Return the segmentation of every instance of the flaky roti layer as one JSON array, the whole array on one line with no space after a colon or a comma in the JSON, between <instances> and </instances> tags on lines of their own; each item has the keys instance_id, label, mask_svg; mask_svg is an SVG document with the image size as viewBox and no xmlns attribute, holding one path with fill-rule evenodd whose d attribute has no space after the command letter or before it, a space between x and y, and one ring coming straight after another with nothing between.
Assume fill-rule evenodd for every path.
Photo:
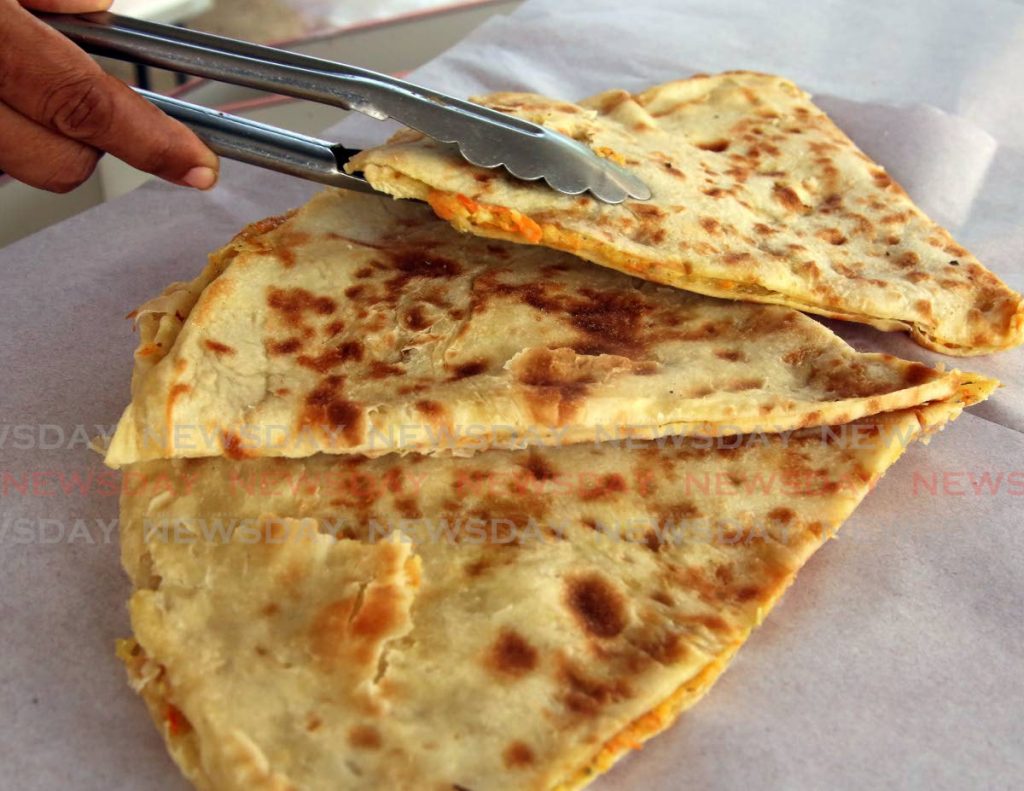
<instances>
[{"instance_id":1,"label":"flaky roti layer","mask_svg":"<svg viewBox=\"0 0 1024 791\"><path fill-rule=\"evenodd\" d=\"M964 376L885 355L857 353L820 323L787 308L712 299L631 278L552 250L480 239L455 232L423 206L328 190L291 215L258 223L217 254L193 284L176 284L137 312L140 336L132 398L105 457L112 467L157 458L225 455L237 459L265 456L303 457L319 453L380 455L392 452L476 452L494 446L562 445L621 437L655 438L671 433L727 435L849 422L863 416L948 398L960 387Z\"/></svg>"},{"instance_id":2,"label":"flaky roti layer","mask_svg":"<svg viewBox=\"0 0 1024 791\"><path fill-rule=\"evenodd\" d=\"M383 147L362 152L347 165L351 172L361 172L378 189L398 197L424 200L458 229L479 235L553 247L635 276L708 295L739 300L785 305L812 313L869 324L883 330L906 330L925 347L951 355L984 354L1018 345L1024 338L1024 305L1021 298L914 205L902 188L853 144L801 90L782 78L745 71L673 81L636 95L614 89L575 105L531 94L499 92L476 101L561 131L638 174L654 192L652 200L610 206L585 196L563 196L537 183L520 182L502 171L477 168L419 133L404 131Z\"/></svg>"}]
</instances>

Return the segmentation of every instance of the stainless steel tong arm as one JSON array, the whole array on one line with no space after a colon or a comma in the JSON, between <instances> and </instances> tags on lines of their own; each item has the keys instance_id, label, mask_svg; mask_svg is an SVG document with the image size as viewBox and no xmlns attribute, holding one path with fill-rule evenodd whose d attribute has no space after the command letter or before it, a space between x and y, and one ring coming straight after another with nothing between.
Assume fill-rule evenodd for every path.
<instances>
[{"instance_id":1,"label":"stainless steel tong arm","mask_svg":"<svg viewBox=\"0 0 1024 791\"><path fill-rule=\"evenodd\" d=\"M391 118L442 142L456 144L466 160L484 167L504 166L515 176L529 180L542 178L559 191L575 194L590 190L603 201L619 202L629 196L643 200L651 195L644 184L626 170L596 155L582 144L528 121L371 71L313 57L200 32L101 12L83 15L38 14L40 18L90 52L357 111L381 120ZM162 108L181 118L183 102L161 103ZM222 120L231 117L209 111Z\"/></svg>"}]
</instances>

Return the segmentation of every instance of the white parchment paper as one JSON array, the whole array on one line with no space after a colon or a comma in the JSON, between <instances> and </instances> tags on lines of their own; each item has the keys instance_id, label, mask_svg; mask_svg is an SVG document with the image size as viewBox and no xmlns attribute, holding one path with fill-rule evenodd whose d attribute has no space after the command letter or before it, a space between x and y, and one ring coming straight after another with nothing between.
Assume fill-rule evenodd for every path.
<instances>
[{"instance_id":1,"label":"white parchment paper","mask_svg":"<svg viewBox=\"0 0 1024 791\"><path fill-rule=\"evenodd\" d=\"M831 321L830 325L857 347L973 369L1003 379L1006 387L925 446L911 447L833 541L817 555L707 698L670 729L593 786L602 789L1016 788L1024 774L1024 530L1024 352L956 361L926 352L903 337ZM172 280L192 278L212 251L248 222L301 203L317 187L228 163L219 189L204 196L155 183L0 251L0 625L0 763L4 789L185 789L113 655L113 639L127 634L127 584L117 564L115 480L84 447L83 437L113 425L127 399L134 336L121 316ZM496 18L412 78L459 95L520 88L576 99L611 86L637 89L699 71L745 68L784 74L816 94L820 104L930 212L1014 288L1024 290L1024 231L1020 222L1024 159L1024 8L1008 2L796 2L595 0L585 3L532 0L508 18ZM383 126L359 122L333 130L351 144L382 139Z\"/></svg>"}]
</instances>

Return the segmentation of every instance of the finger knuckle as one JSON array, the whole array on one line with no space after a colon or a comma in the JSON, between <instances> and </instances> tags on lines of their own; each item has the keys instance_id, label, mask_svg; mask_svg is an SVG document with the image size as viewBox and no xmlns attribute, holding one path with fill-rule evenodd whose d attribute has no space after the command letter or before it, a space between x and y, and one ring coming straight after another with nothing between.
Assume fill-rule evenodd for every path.
<instances>
[{"instance_id":1,"label":"finger knuckle","mask_svg":"<svg viewBox=\"0 0 1024 791\"><path fill-rule=\"evenodd\" d=\"M84 147L80 147L75 150L59 157L55 158L48 172L41 181L40 187L48 191L59 193L67 193L84 183L92 174L95 169L99 156L98 152Z\"/></svg>"},{"instance_id":2,"label":"finger knuckle","mask_svg":"<svg viewBox=\"0 0 1024 791\"><path fill-rule=\"evenodd\" d=\"M104 137L110 131L113 117L113 102L109 94L94 76L70 78L58 83L47 92L44 103L43 115L56 130L71 138L89 141Z\"/></svg>"}]
</instances>

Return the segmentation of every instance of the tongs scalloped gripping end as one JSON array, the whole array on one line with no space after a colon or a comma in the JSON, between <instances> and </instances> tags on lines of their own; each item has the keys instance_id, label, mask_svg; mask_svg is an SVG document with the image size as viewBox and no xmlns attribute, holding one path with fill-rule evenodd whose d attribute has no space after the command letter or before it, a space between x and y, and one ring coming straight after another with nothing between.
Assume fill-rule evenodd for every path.
<instances>
[{"instance_id":1,"label":"tongs scalloped gripping end","mask_svg":"<svg viewBox=\"0 0 1024 791\"><path fill-rule=\"evenodd\" d=\"M542 126L378 73L304 55L185 29L100 12L84 15L37 14L43 20L90 52L211 79L328 104L381 119L390 118L440 141L454 144L469 163L488 168L503 167L516 178L532 181L541 179L558 192L575 195L588 191L601 201L618 204L630 197L642 201L652 196L647 186L628 170L596 154L583 144ZM217 154L327 184L363 191L374 191L363 178L343 172L350 151L343 146L148 92L140 92L161 109L190 126Z\"/></svg>"}]
</instances>

